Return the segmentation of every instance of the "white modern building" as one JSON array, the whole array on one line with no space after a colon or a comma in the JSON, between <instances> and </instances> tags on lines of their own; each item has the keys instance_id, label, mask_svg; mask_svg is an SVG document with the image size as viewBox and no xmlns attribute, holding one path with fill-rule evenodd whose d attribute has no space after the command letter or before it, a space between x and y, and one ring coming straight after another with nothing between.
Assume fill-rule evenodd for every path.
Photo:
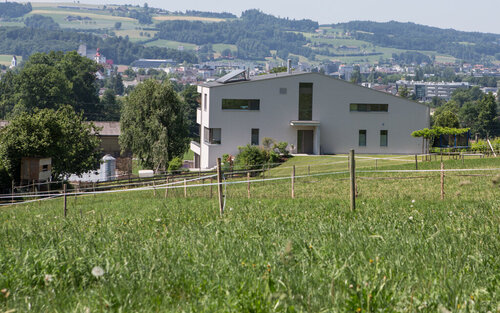
<instances>
[{"instance_id":1,"label":"white modern building","mask_svg":"<svg viewBox=\"0 0 500 313\"><path fill-rule=\"evenodd\" d=\"M422 141L412 137L412 132L429 126L429 108L422 104L316 73L288 72L251 77L243 70L235 71L216 81L205 83L197 87L201 97L201 105L197 112L197 122L200 126L200 142L191 142L191 149L195 154L195 167L210 168L216 166L216 159L226 153L234 155L238 154L238 146L249 144L259 145L264 137L270 137L278 141L287 141L292 153L317 154L331 154L346 153L352 148L358 153L383 154L414 154L422 151Z\"/></svg>"}]
</instances>

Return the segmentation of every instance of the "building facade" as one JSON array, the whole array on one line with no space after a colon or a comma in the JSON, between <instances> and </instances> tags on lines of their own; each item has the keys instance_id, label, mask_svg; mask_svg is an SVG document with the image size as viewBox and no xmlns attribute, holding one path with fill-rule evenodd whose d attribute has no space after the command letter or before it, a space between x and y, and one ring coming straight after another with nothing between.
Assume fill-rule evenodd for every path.
<instances>
[{"instance_id":1,"label":"building facade","mask_svg":"<svg viewBox=\"0 0 500 313\"><path fill-rule=\"evenodd\" d=\"M432 82L410 81L405 81L401 80L396 82L396 85L398 89L403 86L405 86L410 89L410 91L414 93L418 99L424 101L428 101L435 97L446 100L446 101L450 100L452 95L455 90L460 89L468 89L472 86L467 82Z\"/></svg>"},{"instance_id":2,"label":"building facade","mask_svg":"<svg viewBox=\"0 0 500 313\"><path fill-rule=\"evenodd\" d=\"M216 166L216 159L226 153L234 155L238 154L238 146L249 144L259 145L264 137L270 137L278 141L285 141L289 143L288 149L293 153L316 154L329 154L346 153L352 148L358 153L383 154L401 154L418 153L422 150L421 141L410 136L412 132L429 126L429 108L425 105L363 87L316 73L293 73L289 72L258 76L249 78L244 71L230 74L225 78L198 86L198 91L201 95L201 105L197 112L197 121L200 126L200 142L191 142L191 149L195 154L195 167L210 168Z\"/></svg>"}]
</instances>

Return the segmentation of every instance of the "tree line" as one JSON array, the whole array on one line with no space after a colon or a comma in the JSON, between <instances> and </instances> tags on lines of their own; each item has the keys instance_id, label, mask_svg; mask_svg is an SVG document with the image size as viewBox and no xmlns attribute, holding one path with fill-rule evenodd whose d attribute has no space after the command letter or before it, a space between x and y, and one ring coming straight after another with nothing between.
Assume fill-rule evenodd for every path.
<instances>
[{"instance_id":1,"label":"tree line","mask_svg":"<svg viewBox=\"0 0 500 313\"><path fill-rule=\"evenodd\" d=\"M445 103L436 99L435 101L438 106L431 120L434 126L456 128L460 127L465 128L470 128L471 134L478 134L481 138L492 137L500 135L500 121L498 117L500 104L495 101L493 93L485 94L477 86L469 89L459 89L455 90L450 100Z\"/></svg>"},{"instance_id":2,"label":"tree line","mask_svg":"<svg viewBox=\"0 0 500 313\"><path fill-rule=\"evenodd\" d=\"M37 53L32 55L20 69L7 71L0 79L0 118L9 120L9 125L0 130L0 188L9 187L12 180L20 182L20 163L22 157L52 157L53 179L59 179L68 174L80 174L98 168L100 155L98 134L100 130L87 121L108 120L121 120L123 136L120 140L124 150L131 150L144 166L157 169L167 169L170 161L176 157L181 157L186 150L189 139L197 136L199 129L196 125L196 109L198 105L198 95L196 86L181 86L166 80L161 84L153 79L141 84L120 101L115 95L123 92L122 77L115 73L103 84L108 88L100 99L98 92L101 83L97 81L95 73L100 69L100 65L85 57L80 56L74 51L65 53L52 51L48 53Z\"/></svg>"},{"instance_id":3,"label":"tree line","mask_svg":"<svg viewBox=\"0 0 500 313\"><path fill-rule=\"evenodd\" d=\"M70 30L51 30L29 27L0 27L0 54L7 54L20 55L26 59L32 54L36 52L49 52L54 50L63 51L69 51L76 50L81 43L86 43L88 47L100 48L101 53L109 59L113 60L115 64L123 64L127 65L140 58L165 59L172 59L177 62L198 63L198 58L193 52L185 51L180 51L168 48L152 47L145 47L139 44L131 42L127 37L110 37L104 38L88 33L83 33Z\"/></svg>"},{"instance_id":4,"label":"tree line","mask_svg":"<svg viewBox=\"0 0 500 313\"><path fill-rule=\"evenodd\" d=\"M21 4L22 3L12 2L3 2L1 3L0 4L0 18L7 19L20 17L32 11L32 7L31 3Z\"/></svg>"},{"instance_id":5,"label":"tree line","mask_svg":"<svg viewBox=\"0 0 500 313\"><path fill-rule=\"evenodd\" d=\"M355 39L367 41L375 45L408 50L421 50L434 51L445 54L448 54L460 59L468 61L481 61L484 56L496 57L494 56L500 53L500 35L488 33L470 32L459 31L451 29L443 29L411 23L404 23L393 21L384 23L365 21L352 21L347 23L333 24L334 27L343 29L350 32Z\"/></svg>"},{"instance_id":6,"label":"tree line","mask_svg":"<svg viewBox=\"0 0 500 313\"><path fill-rule=\"evenodd\" d=\"M311 57L315 53L312 49L304 46L309 42L301 32L309 32L319 27L318 23L310 20L294 20L279 18L261 12L257 10L246 10L239 19L215 23L205 23L198 21L165 21L158 25L159 31L156 36L157 38L192 43L199 45L221 43L237 45L237 57L243 59L262 59L270 55L270 50L277 50L278 56L286 58L290 53Z\"/></svg>"}]
</instances>

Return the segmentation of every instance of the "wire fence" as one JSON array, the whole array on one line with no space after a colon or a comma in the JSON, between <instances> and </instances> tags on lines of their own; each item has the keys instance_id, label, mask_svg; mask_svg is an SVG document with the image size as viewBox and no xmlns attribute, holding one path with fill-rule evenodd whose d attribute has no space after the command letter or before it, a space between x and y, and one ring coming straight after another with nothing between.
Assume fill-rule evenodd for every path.
<instances>
[{"instance_id":1,"label":"wire fence","mask_svg":"<svg viewBox=\"0 0 500 313\"><path fill-rule=\"evenodd\" d=\"M284 164L279 166L266 164L245 168L228 168L222 172L222 181L218 183L216 172L192 172L181 175L163 175L142 179L134 179L128 178L116 181L89 185L75 185L69 190L26 191L0 194L0 206L17 205L51 200L63 197L96 196L107 194L142 192L149 192L152 197L177 198L197 197L210 199L218 197L218 185L222 186L224 203L233 199L297 198L319 198L346 199L349 192L349 161L346 156L331 156L331 161L306 163L291 165ZM439 161L440 155L420 155L380 157L356 156L356 193L359 198L399 198L416 197L432 199L438 198L443 192L442 177L446 176L447 192L455 195L463 189L474 192L473 198L488 197L488 191L481 187L488 180L500 173L500 163L493 162L491 167L473 168L461 168L465 158L481 158L477 155L462 155L460 159L448 158L452 164L445 169L438 168L439 162L421 162L422 158L429 160L433 158ZM479 188L472 185L479 184Z\"/></svg>"}]
</instances>

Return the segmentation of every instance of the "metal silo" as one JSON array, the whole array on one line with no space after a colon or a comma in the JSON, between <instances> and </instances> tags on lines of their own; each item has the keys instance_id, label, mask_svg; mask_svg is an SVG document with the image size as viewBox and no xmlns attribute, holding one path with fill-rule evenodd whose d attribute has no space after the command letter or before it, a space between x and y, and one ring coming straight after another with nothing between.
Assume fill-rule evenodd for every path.
<instances>
[{"instance_id":1,"label":"metal silo","mask_svg":"<svg viewBox=\"0 0 500 313\"><path fill-rule=\"evenodd\" d=\"M108 154L101 159L100 172L100 176L99 180L102 181L108 181L113 180L117 177L115 177L116 163L116 159L110 155Z\"/></svg>"}]
</instances>

